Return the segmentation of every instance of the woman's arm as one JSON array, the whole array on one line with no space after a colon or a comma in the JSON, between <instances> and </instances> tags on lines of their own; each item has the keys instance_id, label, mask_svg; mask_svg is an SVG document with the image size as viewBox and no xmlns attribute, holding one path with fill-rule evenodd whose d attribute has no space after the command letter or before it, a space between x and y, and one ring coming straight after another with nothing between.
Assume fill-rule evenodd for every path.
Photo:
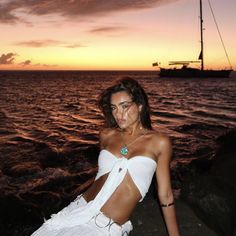
<instances>
[{"instance_id":1,"label":"woman's arm","mask_svg":"<svg viewBox=\"0 0 236 236\"><path fill-rule=\"evenodd\" d=\"M172 146L169 138L165 136L159 136L158 141L158 151L157 164L156 177L158 188L158 195L160 203L164 217L168 232L169 236L180 236L177 222L175 209L174 202L174 198L171 185L170 170L170 164L172 152Z\"/></svg>"}]
</instances>

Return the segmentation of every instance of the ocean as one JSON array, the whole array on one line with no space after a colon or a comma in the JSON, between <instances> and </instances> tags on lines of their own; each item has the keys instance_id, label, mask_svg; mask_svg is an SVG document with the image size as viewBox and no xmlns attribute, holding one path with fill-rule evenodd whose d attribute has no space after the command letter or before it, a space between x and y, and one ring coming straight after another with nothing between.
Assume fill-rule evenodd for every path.
<instances>
[{"instance_id":1,"label":"ocean","mask_svg":"<svg viewBox=\"0 0 236 236\"><path fill-rule=\"evenodd\" d=\"M98 96L103 89L112 84L114 80L121 76L130 76L138 80L144 87L148 95L151 108L151 116L154 129L170 136L173 143L173 161L171 167L176 176L182 180L192 160L203 158L208 159L213 157L217 148L216 139L236 126L236 73L231 78L213 79L184 79L158 78L157 72L153 71L0 71L0 208L1 215L5 214L5 223L12 219L18 220L23 217L30 222L36 222L40 217L44 217L59 209L88 187L93 180L97 170L98 136L99 131L103 126L103 117L97 105ZM14 206L21 212L14 215ZM176 189L180 187L173 185Z\"/></svg>"}]
</instances>

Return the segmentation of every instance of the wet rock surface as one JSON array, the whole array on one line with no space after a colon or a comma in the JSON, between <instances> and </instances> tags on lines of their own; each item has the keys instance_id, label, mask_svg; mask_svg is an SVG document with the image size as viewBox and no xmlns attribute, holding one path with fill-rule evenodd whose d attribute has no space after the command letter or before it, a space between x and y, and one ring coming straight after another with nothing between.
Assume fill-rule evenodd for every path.
<instances>
[{"instance_id":1,"label":"wet rock surface","mask_svg":"<svg viewBox=\"0 0 236 236\"><path fill-rule=\"evenodd\" d=\"M197 161L195 164L195 173L187 178L182 189L182 198L189 204L200 219L220 236L231 236L236 235L236 184L235 180L236 176L236 129L234 129L217 139L219 145L219 149L214 157L208 170L203 171L201 167L204 164Z\"/></svg>"},{"instance_id":2,"label":"wet rock surface","mask_svg":"<svg viewBox=\"0 0 236 236\"><path fill-rule=\"evenodd\" d=\"M144 200L144 201L139 204L131 219L134 227L133 231L129 234L132 236L168 236L159 205L157 200L151 192ZM175 204L178 222L180 230L180 236L218 236L211 229L206 226L200 218L198 218L191 208L183 201L179 199L176 199Z\"/></svg>"}]
</instances>

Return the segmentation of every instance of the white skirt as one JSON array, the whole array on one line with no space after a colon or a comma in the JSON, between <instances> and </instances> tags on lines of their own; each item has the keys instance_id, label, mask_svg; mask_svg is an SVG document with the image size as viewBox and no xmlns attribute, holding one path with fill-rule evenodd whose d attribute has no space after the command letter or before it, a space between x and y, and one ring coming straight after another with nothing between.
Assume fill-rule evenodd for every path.
<instances>
[{"instance_id":1,"label":"white skirt","mask_svg":"<svg viewBox=\"0 0 236 236\"><path fill-rule=\"evenodd\" d=\"M130 221L128 221L122 225L116 223L110 218L106 216L101 212L100 212L91 219L86 223L80 225L76 225L71 227L66 226L66 224L64 228L62 224L61 228L51 227L50 222L48 225L47 221L37 230L30 236L77 236L81 235L82 236L127 236L132 229L132 225ZM68 216L73 209L83 207L87 204L86 200L80 195L72 202L66 207L56 214L61 216L61 221L63 225L63 216L69 217ZM54 219L52 218L49 220L51 221Z\"/></svg>"}]
</instances>

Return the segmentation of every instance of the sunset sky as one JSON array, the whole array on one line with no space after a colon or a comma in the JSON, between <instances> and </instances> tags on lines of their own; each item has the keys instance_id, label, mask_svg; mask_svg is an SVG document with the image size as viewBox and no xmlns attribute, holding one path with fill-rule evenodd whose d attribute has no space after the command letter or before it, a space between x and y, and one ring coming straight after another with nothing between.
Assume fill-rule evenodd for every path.
<instances>
[{"instance_id":1,"label":"sunset sky","mask_svg":"<svg viewBox=\"0 0 236 236\"><path fill-rule=\"evenodd\" d=\"M0 69L47 69L58 70L62 69L73 70L153 70L152 63L156 61L163 67L168 66L168 61L179 60L197 60L200 51L199 26L199 0L75 0L0 0L0 25L1 29L0 44ZM236 0L211 0L212 7L233 68L236 69ZM207 68L214 68L221 69L230 68L221 43L207 0L203 0L204 8L205 63Z\"/></svg>"}]
</instances>

